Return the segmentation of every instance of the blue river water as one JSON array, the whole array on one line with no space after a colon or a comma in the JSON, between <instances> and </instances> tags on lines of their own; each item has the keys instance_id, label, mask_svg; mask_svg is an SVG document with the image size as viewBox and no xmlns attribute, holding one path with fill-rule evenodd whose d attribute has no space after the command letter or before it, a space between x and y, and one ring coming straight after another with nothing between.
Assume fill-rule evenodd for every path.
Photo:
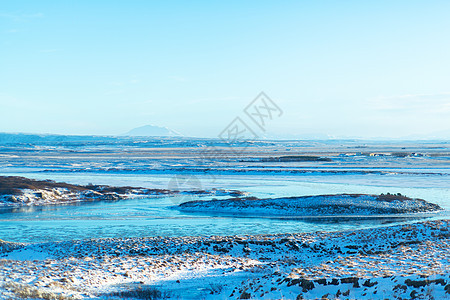
<instances>
[{"instance_id":1,"label":"blue river water","mask_svg":"<svg viewBox=\"0 0 450 300\"><path fill-rule=\"evenodd\" d=\"M39 242L97 238L116 238L154 236L237 235L350 230L415 221L418 218L326 218L322 219L254 217L250 215L246 217L192 214L180 212L172 207L181 202L196 199L191 196L183 197L170 197L144 198L107 202L96 202L38 207L29 207L2 210L0 214L0 239L17 242ZM410 175L398 174L388 175L366 174L353 175L299 175L294 176L244 175L225 175L212 178L205 176L196 176L196 180L204 189L213 187L248 191L252 196L263 197L271 197L350 193L400 193L412 197L417 197L440 205L447 210L437 214L430 214L430 218L447 218L450 207L450 188L446 186L446 179L435 175ZM138 186L157 188L167 188L174 175L84 174L30 173L1 174L3 175L18 175L38 179L49 179L77 184L100 184Z\"/></svg>"}]
</instances>

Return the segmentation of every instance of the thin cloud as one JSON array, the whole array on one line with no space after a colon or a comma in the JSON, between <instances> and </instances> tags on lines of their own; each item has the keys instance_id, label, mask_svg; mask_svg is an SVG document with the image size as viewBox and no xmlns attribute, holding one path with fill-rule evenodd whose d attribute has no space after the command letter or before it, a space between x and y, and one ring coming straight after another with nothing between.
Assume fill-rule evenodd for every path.
<instances>
[{"instance_id":1,"label":"thin cloud","mask_svg":"<svg viewBox=\"0 0 450 300\"><path fill-rule=\"evenodd\" d=\"M39 12L39 13L26 14L22 14L4 13L0 13L0 18L8 19L14 22L21 22L26 21L32 19L41 18L45 17L44 14Z\"/></svg>"},{"instance_id":2,"label":"thin cloud","mask_svg":"<svg viewBox=\"0 0 450 300\"><path fill-rule=\"evenodd\" d=\"M441 93L437 94L428 94L404 95L374 98L369 100L369 105L372 109L380 111L390 112L405 111L403 112L412 111L434 113L445 113L450 112L450 93Z\"/></svg>"}]
</instances>

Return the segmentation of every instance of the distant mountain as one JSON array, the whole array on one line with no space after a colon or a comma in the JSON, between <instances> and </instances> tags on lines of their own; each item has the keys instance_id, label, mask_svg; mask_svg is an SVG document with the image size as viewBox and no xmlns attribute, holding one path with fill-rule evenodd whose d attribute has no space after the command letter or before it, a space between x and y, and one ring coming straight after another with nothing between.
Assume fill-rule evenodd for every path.
<instances>
[{"instance_id":1,"label":"distant mountain","mask_svg":"<svg viewBox=\"0 0 450 300\"><path fill-rule=\"evenodd\" d=\"M166 127L162 127L153 125L147 125L135 128L124 134L122 135L127 136L183 136L180 133Z\"/></svg>"}]
</instances>

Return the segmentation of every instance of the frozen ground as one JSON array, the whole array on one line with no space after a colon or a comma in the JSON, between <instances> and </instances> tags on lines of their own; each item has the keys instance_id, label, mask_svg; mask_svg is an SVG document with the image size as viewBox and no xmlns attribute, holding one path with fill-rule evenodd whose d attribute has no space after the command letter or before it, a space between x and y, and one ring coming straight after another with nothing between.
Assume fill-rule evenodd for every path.
<instances>
[{"instance_id":1,"label":"frozen ground","mask_svg":"<svg viewBox=\"0 0 450 300\"><path fill-rule=\"evenodd\" d=\"M315 299L324 297L330 299L390 299L397 298L450 299L450 253L448 249L450 242L450 221L442 220L374 229L328 233L324 232L281 235L167 238L103 239L35 244L21 244L1 243L0 287L4 298L28 295L45 295L49 299L58 295L59 299L82 299L87 298L122 299L134 295L156 294L166 298L201 299L253 298L264 299Z\"/></svg>"},{"instance_id":2,"label":"frozen ground","mask_svg":"<svg viewBox=\"0 0 450 300\"><path fill-rule=\"evenodd\" d=\"M345 299L425 298L445 299L450 289L448 241L450 197L450 145L448 141L414 141L392 142L366 141L257 141L232 145L218 139L85 137L5 135L0 134L0 174L21 176L86 185L135 186L151 189L188 190L237 189L259 198L285 198L295 196L334 194L363 194L400 193L437 204L446 210L429 222L418 223L402 218L392 218L375 221L364 218L301 220L293 218L250 218L208 214L185 213L167 208L194 198L165 197L93 202L81 205L12 208L0 210L0 239L33 244L1 243L0 298L18 297L60 299L65 297L121 299L135 297L165 296L173 298L210 299L222 298L311 299L323 297Z\"/></svg>"},{"instance_id":3,"label":"frozen ground","mask_svg":"<svg viewBox=\"0 0 450 300\"><path fill-rule=\"evenodd\" d=\"M191 201L180 204L176 208L180 210L189 212L220 213L237 214L249 216L272 216L276 215L301 216L331 216L370 215L399 214L403 214L425 212L434 212L442 210L438 205L427 202L421 199L414 199L406 197L402 195L372 195L350 194L341 194L337 195L324 195L282 198L277 198L261 199L249 197L245 198L235 198Z\"/></svg>"},{"instance_id":4,"label":"frozen ground","mask_svg":"<svg viewBox=\"0 0 450 300\"><path fill-rule=\"evenodd\" d=\"M128 199L140 196L152 196L174 194L178 192L159 189L150 189L127 187L113 187L102 185L89 185L83 186L57 182L46 180L35 180L23 177L13 176L0 176L0 207L11 207L34 206L64 204L87 201L107 201Z\"/></svg>"},{"instance_id":5,"label":"frozen ground","mask_svg":"<svg viewBox=\"0 0 450 300\"><path fill-rule=\"evenodd\" d=\"M162 189L151 189L139 187L132 187L128 186L114 187L103 185L76 185L46 180L36 180L23 177L13 176L0 176L0 208L11 207L36 206L68 204L78 202L109 201L125 200L140 197L173 196L199 195L220 196L241 196L246 194L235 190L227 190L213 189L208 191L204 190L198 190L185 191Z\"/></svg>"},{"instance_id":6,"label":"frozen ground","mask_svg":"<svg viewBox=\"0 0 450 300\"><path fill-rule=\"evenodd\" d=\"M0 134L0 168L3 172L20 170L54 172L162 174L175 172L198 174L206 173L217 174L233 173L242 174L309 174L313 173L326 174L430 174L449 175L450 145L448 141L404 141L400 142L341 140L315 141L254 141L246 143L229 144L225 141L217 139L175 138L159 138L44 136Z\"/></svg>"}]
</instances>

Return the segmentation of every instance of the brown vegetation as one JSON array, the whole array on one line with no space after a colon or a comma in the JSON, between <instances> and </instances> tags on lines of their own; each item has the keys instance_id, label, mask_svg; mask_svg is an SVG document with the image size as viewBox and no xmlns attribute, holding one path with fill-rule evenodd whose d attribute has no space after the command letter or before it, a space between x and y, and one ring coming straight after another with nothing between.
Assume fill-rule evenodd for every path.
<instances>
[{"instance_id":1,"label":"brown vegetation","mask_svg":"<svg viewBox=\"0 0 450 300\"><path fill-rule=\"evenodd\" d=\"M87 187L75 185L64 183L60 183L49 180L38 180L30 179L22 177L14 176L0 176L0 195L18 195L22 194L21 190L24 189L38 190L41 189L47 190L55 188L64 188L75 191L85 191L90 189Z\"/></svg>"},{"instance_id":2,"label":"brown vegetation","mask_svg":"<svg viewBox=\"0 0 450 300\"><path fill-rule=\"evenodd\" d=\"M156 194L166 194L173 193L173 191L162 189L147 189L143 188L126 186L122 187L115 187L104 185L96 185L90 184L85 186L79 185L75 185L62 182L57 182L49 180L37 180L14 176L0 176L0 195L21 195L23 189L29 189L34 191L43 190L51 190L55 188L64 188L71 192L84 192L85 195L99 193L105 196L110 195L123 195L131 193L142 195L147 194L155 195Z\"/></svg>"}]
</instances>

